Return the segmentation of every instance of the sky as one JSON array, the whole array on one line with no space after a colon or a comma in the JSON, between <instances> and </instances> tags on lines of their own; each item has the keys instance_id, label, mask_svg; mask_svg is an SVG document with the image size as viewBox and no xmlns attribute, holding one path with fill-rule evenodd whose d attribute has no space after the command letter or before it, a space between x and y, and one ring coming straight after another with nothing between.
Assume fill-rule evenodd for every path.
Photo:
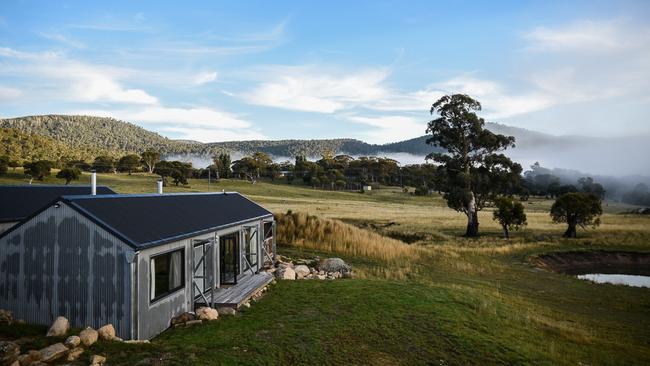
<instances>
[{"instance_id":1,"label":"sky","mask_svg":"<svg viewBox=\"0 0 650 366\"><path fill-rule=\"evenodd\" d=\"M424 135L432 102L446 93L465 93L482 102L481 115L488 121L559 135L582 135L602 137L650 135L647 111L650 106L650 1L240 1L181 1L5 1L0 2L0 118L44 114L76 114L108 116L128 121L168 137L208 142L251 139L328 138L355 138L374 143L394 142Z\"/></svg>"}]
</instances>

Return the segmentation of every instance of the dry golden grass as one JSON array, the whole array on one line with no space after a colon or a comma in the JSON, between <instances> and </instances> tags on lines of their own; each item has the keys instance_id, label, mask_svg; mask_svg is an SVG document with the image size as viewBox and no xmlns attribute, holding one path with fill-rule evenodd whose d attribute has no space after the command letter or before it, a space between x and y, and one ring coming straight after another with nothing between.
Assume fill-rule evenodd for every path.
<instances>
[{"instance_id":1,"label":"dry golden grass","mask_svg":"<svg viewBox=\"0 0 650 366\"><path fill-rule=\"evenodd\" d=\"M340 253L345 255L371 258L384 261L414 260L426 254L426 250L420 247L408 245L400 241L377 234L334 219L321 218L303 213L297 213L289 211L285 214L276 214L277 228L277 240L281 243L285 243L315 250Z\"/></svg>"}]
</instances>

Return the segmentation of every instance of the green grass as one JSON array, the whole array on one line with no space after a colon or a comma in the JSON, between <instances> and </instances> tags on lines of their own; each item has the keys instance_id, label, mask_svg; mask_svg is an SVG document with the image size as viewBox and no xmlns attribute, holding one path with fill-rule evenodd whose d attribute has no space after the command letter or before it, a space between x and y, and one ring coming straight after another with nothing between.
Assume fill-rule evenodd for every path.
<instances>
[{"instance_id":1,"label":"green grass","mask_svg":"<svg viewBox=\"0 0 650 366\"><path fill-rule=\"evenodd\" d=\"M475 239L462 238L465 222L463 215L448 209L440 197L418 197L406 194L397 189L381 189L368 194L322 191L300 186L223 180L210 186L212 191L235 190L248 195L275 212L291 210L344 221L359 227L396 238L412 238L410 245L426 255L401 261L391 261L342 253L331 253L289 245L280 247L280 253L294 257L311 255L340 256L353 264L359 276L353 280L280 282L260 301L237 316L190 328L168 330L148 345L131 345L101 342L87 352L106 354L111 365L164 364L433 364L444 365L467 364L566 364L613 365L650 364L650 290L623 286L600 285L535 268L530 259L541 253L562 250L620 249L650 251L650 217L618 214L628 207L611 204L606 207L602 226L595 230L581 231L577 240L562 240L563 225L552 224L548 212L551 201L535 199L525 203L530 224L507 241L501 239L499 227L492 222L489 210L480 214L482 237ZM132 175L99 174L98 182L124 193L154 192L156 177L144 174ZM166 192L208 190L207 182L192 180L189 187L167 187ZM10 172L8 176L0 177L0 184L24 182L22 174ZM16 330L0 327L0 338L16 338ZM26 336L35 330L25 325ZM61 181L48 177L48 183Z\"/></svg>"}]
</instances>

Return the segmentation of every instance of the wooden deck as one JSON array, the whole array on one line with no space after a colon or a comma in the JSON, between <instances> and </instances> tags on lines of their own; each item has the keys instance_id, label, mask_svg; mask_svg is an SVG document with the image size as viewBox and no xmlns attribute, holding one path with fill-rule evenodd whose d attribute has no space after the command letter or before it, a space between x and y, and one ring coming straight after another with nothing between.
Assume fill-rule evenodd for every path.
<instances>
[{"instance_id":1,"label":"wooden deck","mask_svg":"<svg viewBox=\"0 0 650 366\"><path fill-rule=\"evenodd\" d=\"M215 307L230 307L237 308L251 298L254 293L266 286L273 280L273 275L265 272L261 272L254 275L249 274L238 278L238 284L227 287L223 287L215 290L214 299ZM196 306L205 306L209 304L203 304L203 299L197 299L195 303ZM208 294L208 302L210 298Z\"/></svg>"}]
</instances>

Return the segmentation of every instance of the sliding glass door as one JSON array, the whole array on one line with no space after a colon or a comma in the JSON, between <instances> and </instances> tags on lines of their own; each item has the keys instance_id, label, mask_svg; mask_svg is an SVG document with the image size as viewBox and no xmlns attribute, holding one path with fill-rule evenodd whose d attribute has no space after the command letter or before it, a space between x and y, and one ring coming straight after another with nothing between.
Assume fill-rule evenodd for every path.
<instances>
[{"instance_id":1,"label":"sliding glass door","mask_svg":"<svg viewBox=\"0 0 650 366\"><path fill-rule=\"evenodd\" d=\"M239 272L239 231L231 234L225 235L220 237L219 247L220 273L220 281L222 285L235 284L237 283L237 275Z\"/></svg>"}]
</instances>

